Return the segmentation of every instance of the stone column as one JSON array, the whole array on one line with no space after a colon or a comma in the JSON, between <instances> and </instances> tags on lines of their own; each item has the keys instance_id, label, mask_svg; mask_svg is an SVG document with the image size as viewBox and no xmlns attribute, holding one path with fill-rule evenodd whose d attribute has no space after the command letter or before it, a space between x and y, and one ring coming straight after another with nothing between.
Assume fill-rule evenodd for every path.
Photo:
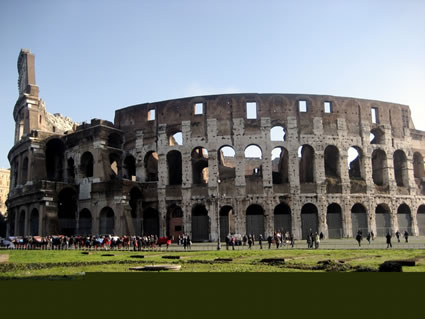
<instances>
[{"instance_id":1,"label":"stone column","mask_svg":"<svg viewBox=\"0 0 425 319\"><path fill-rule=\"evenodd\" d=\"M142 130L138 130L137 132L136 130L136 179L138 182L142 182L146 180L145 172L144 167L144 158L143 145L144 147L143 138L143 132Z\"/></svg>"}]
</instances>

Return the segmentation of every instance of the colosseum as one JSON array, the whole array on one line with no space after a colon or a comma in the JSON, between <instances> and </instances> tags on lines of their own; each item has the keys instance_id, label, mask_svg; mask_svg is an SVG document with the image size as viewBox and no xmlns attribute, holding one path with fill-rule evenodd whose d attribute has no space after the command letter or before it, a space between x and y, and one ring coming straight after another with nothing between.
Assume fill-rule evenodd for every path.
<instances>
[{"instance_id":1,"label":"colosseum","mask_svg":"<svg viewBox=\"0 0 425 319\"><path fill-rule=\"evenodd\" d=\"M415 130L408 105L354 98L301 94L229 94L191 97L136 105L116 110L114 123L98 119L79 124L62 115L49 113L40 97L35 79L34 56L29 50L21 50L18 60L19 96L13 111L16 124L15 143L8 155L11 166L11 180L8 201L8 235L87 234L114 234L174 236L189 233L194 241L214 241L231 233L269 236L275 231L292 232L297 239L305 238L310 229L331 238L351 237L359 230L382 236L388 231L407 231L412 235L425 235L425 181L424 176L425 132Z\"/></svg>"}]
</instances>

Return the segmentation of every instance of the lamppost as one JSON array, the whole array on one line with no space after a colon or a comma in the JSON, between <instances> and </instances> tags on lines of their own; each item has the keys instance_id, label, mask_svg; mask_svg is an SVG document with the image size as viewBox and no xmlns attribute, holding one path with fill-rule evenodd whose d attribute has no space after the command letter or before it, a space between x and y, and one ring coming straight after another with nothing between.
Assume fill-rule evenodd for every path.
<instances>
[{"instance_id":1,"label":"lamppost","mask_svg":"<svg viewBox=\"0 0 425 319\"><path fill-rule=\"evenodd\" d=\"M220 222L219 207L219 203L220 195L219 190L220 182L221 182L219 178L217 181L218 186L217 184L217 232L218 236L217 241L217 250L219 250L221 249L220 236Z\"/></svg>"}]
</instances>

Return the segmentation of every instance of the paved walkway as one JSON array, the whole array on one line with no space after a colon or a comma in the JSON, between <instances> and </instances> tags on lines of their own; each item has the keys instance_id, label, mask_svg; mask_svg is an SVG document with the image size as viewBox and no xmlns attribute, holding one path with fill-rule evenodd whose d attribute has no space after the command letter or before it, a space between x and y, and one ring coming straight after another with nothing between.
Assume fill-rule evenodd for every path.
<instances>
[{"instance_id":1,"label":"paved walkway","mask_svg":"<svg viewBox=\"0 0 425 319\"><path fill-rule=\"evenodd\" d=\"M385 237L379 237L370 243L364 238L361 243L361 247L359 247L357 242L354 238L342 239L325 239L320 242L319 249L386 249L387 246ZM392 239L392 249L425 249L425 236L409 237L409 242L406 244L404 238L400 238L400 243L398 243L395 235ZM217 250L217 242L207 242L203 243L196 243L192 244L191 250ZM294 248L289 245L278 248L281 249L307 249L307 240L296 240ZM183 246L179 246L176 244L172 244L168 250L171 251L182 251L184 250ZM249 249L247 244L246 246L235 246L235 250L245 250ZM257 240L252 248L253 249L261 249ZM225 242L221 242L221 249L225 251L226 247ZM263 249L268 249L268 244L265 240L263 244ZM271 249L276 250L276 247L273 243ZM165 251L165 246L161 248Z\"/></svg>"}]
</instances>

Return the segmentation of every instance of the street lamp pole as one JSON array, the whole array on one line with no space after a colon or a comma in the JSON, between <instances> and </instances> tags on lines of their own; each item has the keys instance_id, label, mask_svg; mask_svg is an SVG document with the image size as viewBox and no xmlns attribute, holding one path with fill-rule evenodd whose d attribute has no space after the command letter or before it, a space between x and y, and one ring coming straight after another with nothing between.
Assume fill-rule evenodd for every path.
<instances>
[{"instance_id":1,"label":"street lamp pole","mask_svg":"<svg viewBox=\"0 0 425 319\"><path fill-rule=\"evenodd\" d=\"M220 222L219 207L219 203L220 195L219 190L220 182L221 182L219 178L217 181L217 235L218 233L217 242L217 250L219 250L221 249L220 236Z\"/></svg>"}]
</instances>

